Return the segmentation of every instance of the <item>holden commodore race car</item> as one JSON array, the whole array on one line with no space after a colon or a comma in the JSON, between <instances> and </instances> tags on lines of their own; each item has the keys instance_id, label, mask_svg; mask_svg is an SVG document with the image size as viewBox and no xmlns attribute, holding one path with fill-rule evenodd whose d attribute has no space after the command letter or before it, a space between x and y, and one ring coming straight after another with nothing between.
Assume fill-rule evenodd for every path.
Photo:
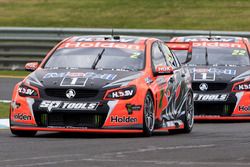
<instances>
[{"instance_id":1,"label":"holden commodore race car","mask_svg":"<svg viewBox=\"0 0 250 167\"><path fill-rule=\"evenodd\" d=\"M202 36L187 36L185 37L176 37L172 39L170 43L167 44L177 56L181 62L186 63L186 65L189 69L192 76L192 87L194 94L195 120L250 120L250 102L249 98L250 82L250 67L249 48L250 50L248 39L239 37L232 37L226 36L222 37Z\"/></svg>"},{"instance_id":2,"label":"holden commodore race car","mask_svg":"<svg viewBox=\"0 0 250 167\"><path fill-rule=\"evenodd\" d=\"M39 131L80 132L90 132L95 133L99 132L116 133L141 133L149 137L154 131L167 130L171 132L191 132L193 125L194 114L193 103L193 95L191 87L191 78L187 69L183 68L177 59L163 42L153 38L122 36L77 36L65 39L52 49L39 66L36 62L26 64L25 70L34 71L23 80L15 86L13 93L10 114L10 129L13 134L20 136L33 136Z\"/></svg>"}]
</instances>

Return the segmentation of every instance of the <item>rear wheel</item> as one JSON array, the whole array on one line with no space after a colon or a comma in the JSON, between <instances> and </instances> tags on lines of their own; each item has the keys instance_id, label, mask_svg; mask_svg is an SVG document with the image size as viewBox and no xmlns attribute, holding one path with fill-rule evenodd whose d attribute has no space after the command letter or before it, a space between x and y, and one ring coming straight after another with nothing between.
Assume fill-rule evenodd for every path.
<instances>
[{"instance_id":1,"label":"rear wheel","mask_svg":"<svg viewBox=\"0 0 250 167\"><path fill-rule=\"evenodd\" d=\"M187 98L185 104L185 116L183 120L184 125L184 129L169 130L169 133L173 134L180 133L190 133L192 130L194 122L194 105L193 96L191 92L189 92L187 96Z\"/></svg>"},{"instance_id":2,"label":"rear wheel","mask_svg":"<svg viewBox=\"0 0 250 167\"><path fill-rule=\"evenodd\" d=\"M25 131L15 130L11 129L11 133L17 136L24 137L32 137L36 135L37 131Z\"/></svg>"},{"instance_id":3,"label":"rear wheel","mask_svg":"<svg viewBox=\"0 0 250 167\"><path fill-rule=\"evenodd\" d=\"M194 122L194 103L192 93L189 93L187 98L186 105L186 112L184 122L184 129L182 131L185 133L190 133L192 130Z\"/></svg>"},{"instance_id":4,"label":"rear wheel","mask_svg":"<svg viewBox=\"0 0 250 167\"><path fill-rule=\"evenodd\" d=\"M151 94L150 93L149 91L146 95L144 103L144 107L143 120L143 132L144 136L147 136L148 137L152 135L154 128L155 121L154 102Z\"/></svg>"}]
</instances>

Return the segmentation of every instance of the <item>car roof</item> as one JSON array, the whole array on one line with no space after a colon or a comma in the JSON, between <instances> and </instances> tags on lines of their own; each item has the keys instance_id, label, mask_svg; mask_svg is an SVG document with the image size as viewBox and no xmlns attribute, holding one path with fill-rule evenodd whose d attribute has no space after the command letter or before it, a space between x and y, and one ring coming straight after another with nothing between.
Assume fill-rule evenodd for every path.
<instances>
[{"instance_id":1,"label":"car roof","mask_svg":"<svg viewBox=\"0 0 250 167\"><path fill-rule=\"evenodd\" d=\"M145 44L145 42L150 38L146 37L133 36L129 36L109 35L89 35L87 36L75 36L68 39L67 42L117 42L135 44Z\"/></svg>"},{"instance_id":2,"label":"car roof","mask_svg":"<svg viewBox=\"0 0 250 167\"><path fill-rule=\"evenodd\" d=\"M201 41L210 42L233 42L235 43L244 42L244 38L243 37L227 36L182 36L180 37L174 37L169 41L174 42L203 42Z\"/></svg>"}]
</instances>

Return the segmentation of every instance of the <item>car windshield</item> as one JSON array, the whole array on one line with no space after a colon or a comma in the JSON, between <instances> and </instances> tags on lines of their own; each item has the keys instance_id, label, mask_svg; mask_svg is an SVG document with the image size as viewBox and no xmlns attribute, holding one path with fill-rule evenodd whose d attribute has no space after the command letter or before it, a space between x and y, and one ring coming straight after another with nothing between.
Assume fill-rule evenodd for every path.
<instances>
[{"instance_id":1,"label":"car windshield","mask_svg":"<svg viewBox=\"0 0 250 167\"><path fill-rule=\"evenodd\" d=\"M121 48L104 48L90 48L63 48L55 51L51 57L49 59L44 66L44 68L92 68L94 63L98 57L100 58L96 63L95 68L100 69L114 69L129 70L133 71L142 70L144 67L144 58L145 56L144 51L140 50L136 50L125 48L127 49ZM99 56L98 55L102 54L103 55Z\"/></svg>"},{"instance_id":2,"label":"car windshield","mask_svg":"<svg viewBox=\"0 0 250 167\"><path fill-rule=\"evenodd\" d=\"M192 52L192 57L191 61L186 64L191 65L240 65L250 65L250 62L248 53L246 49L242 48L230 48L210 47L193 47ZM187 56L187 51L181 51L178 50L174 51L176 55L181 62L184 62L181 60L185 60Z\"/></svg>"}]
</instances>

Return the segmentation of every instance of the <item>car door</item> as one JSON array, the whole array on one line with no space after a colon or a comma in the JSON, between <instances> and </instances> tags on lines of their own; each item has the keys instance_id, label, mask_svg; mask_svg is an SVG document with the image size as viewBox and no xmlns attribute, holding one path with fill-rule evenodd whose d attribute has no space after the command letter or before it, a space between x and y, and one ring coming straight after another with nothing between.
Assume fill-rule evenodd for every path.
<instances>
[{"instance_id":1,"label":"car door","mask_svg":"<svg viewBox=\"0 0 250 167\"><path fill-rule=\"evenodd\" d=\"M172 74L168 74L170 75L160 75L154 76L154 80L153 85L155 85L154 91L155 89L156 93L157 109L157 113L156 118L160 118L162 120L163 124L170 120L174 120L175 119L174 114L174 88L175 80ZM161 49L159 42L154 42L152 45L151 60L152 58L152 71L154 72L158 66L168 66L166 58Z\"/></svg>"},{"instance_id":2,"label":"car door","mask_svg":"<svg viewBox=\"0 0 250 167\"><path fill-rule=\"evenodd\" d=\"M186 85L186 75L188 75L187 71L184 70L178 60L175 56L170 50L164 43L161 43L160 45L162 49L161 49L164 55L168 66L171 66L174 70L173 78L174 82L172 83L173 95L172 108L174 117L177 119L180 115L182 111L181 111L185 101L185 93L187 92Z\"/></svg>"}]
</instances>

